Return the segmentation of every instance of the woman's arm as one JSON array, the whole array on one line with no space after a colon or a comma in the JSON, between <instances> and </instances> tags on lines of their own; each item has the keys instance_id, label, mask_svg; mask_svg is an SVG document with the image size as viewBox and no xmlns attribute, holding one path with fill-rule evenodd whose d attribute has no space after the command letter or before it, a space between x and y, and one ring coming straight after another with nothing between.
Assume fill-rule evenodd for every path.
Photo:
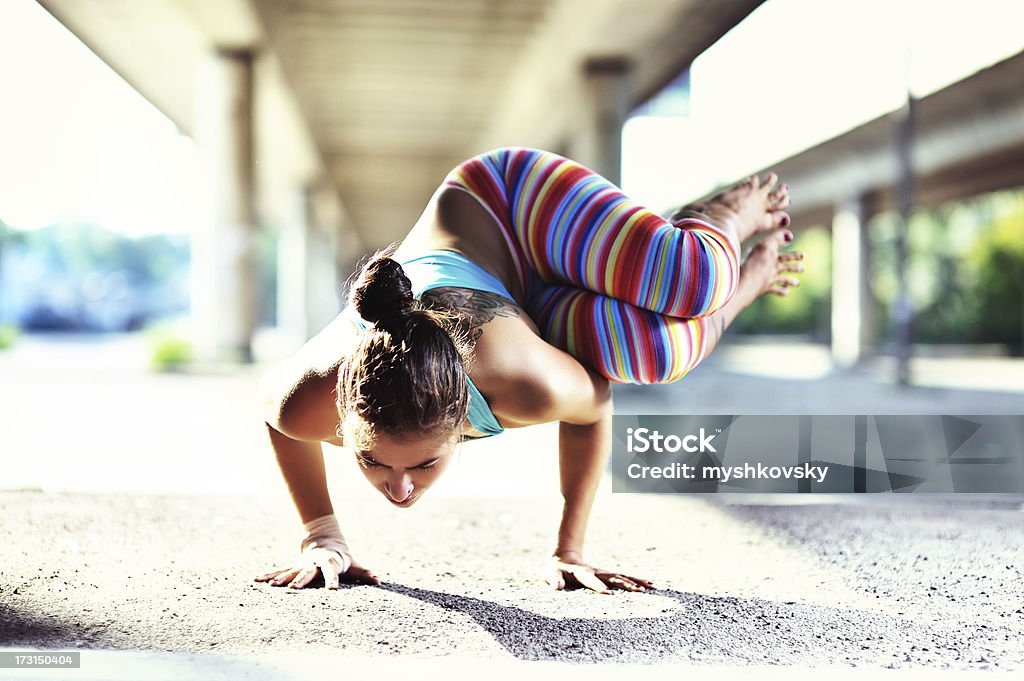
<instances>
[{"instance_id":1,"label":"woman's arm","mask_svg":"<svg viewBox=\"0 0 1024 681\"><path fill-rule=\"evenodd\" d=\"M545 575L548 582L560 590L572 582L605 594L611 587L637 591L654 587L649 581L593 567L584 562L583 553L586 532L598 487L605 472L611 444L613 407L609 381L564 352L548 344L538 337L522 334L513 345L517 349L519 377L505 383L505 390L497 392L493 405L504 422L515 422L520 425L558 421L560 482L563 505L556 546Z\"/></svg>"},{"instance_id":2,"label":"woman's arm","mask_svg":"<svg viewBox=\"0 0 1024 681\"><path fill-rule=\"evenodd\" d=\"M612 406L610 399L599 420L591 424L574 424L563 421L559 423L559 452L560 486L564 502L555 555L567 560L582 560L585 536L591 511L598 486L605 471L611 444Z\"/></svg>"},{"instance_id":3,"label":"woman's arm","mask_svg":"<svg viewBox=\"0 0 1024 681\"><path fill-rule=\"evenodd\" d=\"M335 518L327 486L323 454L319 442L296 440L282 433L269 423L265 423L281 471L308 535L301 545L301 556L288 567L276 569L256 577L256 581L268 582L274 586L305 587L321 572L327 589L337 589L342 576L349 581L368 584L379 584L380 580L371 572L354 561Z\"/></svg>"},{"instance_id":4,"label":"woman's arm","mask_svg":"<svg viewBox=\"0 0 1024 681\"><path fill-rule=\"evenodd\" d=\"M328 492L323 454L320 443L293 439L281 433L270 424L266 423L267 432L281 472L303 524L326 515L333 514L333 506Z\"/></svg>"},{"instance_id":5,"label":"woman's arm","mask_svg":"<svg viewBox=\"0 0 1024 681\"><path fill-rule=\"evenodd\" d=\"M338 362L331 362L322 351L313 354L316 346L312 340L296 357L279 364L264 377L265 427L279 467L307 533L301 547L301 556L289 567L273 570L256 578L276 586L305 587L319 572L323 574L327 588L337 588L340 579L378 585L381 581L369 571L354 561L336 520L327 485L322 442L340 443L336 433L338 418L333 392Z\"/></svg>"},{"instance_id":6,"label":"woman's arm","mask_svg":"<svg viewBox=\"0 0 1024 681\"><path fill-rule=\"evenodd\" d=\"M288 360L274 367L264 380L265 412L265 426L279 467L303 523L334 512L326 484L326 476L321 442L334 439L338 418L333 395L334 376L329 372L304 371L295 360Z\"/></svg>"}]
</instances>

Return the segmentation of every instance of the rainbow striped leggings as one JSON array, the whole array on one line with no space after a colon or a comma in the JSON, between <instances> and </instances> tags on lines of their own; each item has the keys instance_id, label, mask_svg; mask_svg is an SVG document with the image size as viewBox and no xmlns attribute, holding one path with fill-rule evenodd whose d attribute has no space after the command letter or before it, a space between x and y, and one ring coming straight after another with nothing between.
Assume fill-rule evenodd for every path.
<instances>
[{"instance_id":1,"label":"rainbow striped leggings","mask_svg":"<svg viewBox=\"0 0 1024 681\"><path fill-rule=\"evenodd\" d=\"M735 292L739 272L737 239L701 220L687 219L671 223L628 198L609 181L577 163L548 152L523 148L503 148L484 153L457 166L444 183L467 191L485 206L501 227L529 296L525 307L548 342L564 350L614 382L647 384L673 382L683 376L707 354L707 317L724 305Z\"/></svg>"}]
</instances>

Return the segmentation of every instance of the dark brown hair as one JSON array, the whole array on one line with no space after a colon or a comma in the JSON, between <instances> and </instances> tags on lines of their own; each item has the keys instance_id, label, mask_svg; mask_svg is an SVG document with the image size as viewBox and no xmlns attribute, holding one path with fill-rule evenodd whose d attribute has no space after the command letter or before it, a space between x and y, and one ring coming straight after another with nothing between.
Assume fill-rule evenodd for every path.
<instances>
[{"instance_id":1,"label":"dark brown hair","mask_svg":"<svg viewBox=\"0 0 1024 681\"><path fill-rule=\"evenodd\" d=\"M460 429L468 412L467 345L463 335L455 330L455 320L444 314L421 307L412 294L411 283L400 264L389 256L389 251L382 251L372 256L359 273L350 290L349 302L363 319L374 325L365 330L358 344L340 369L337 387L338 409L343 425L347 422L356 441L345 444L360 450L371 450L378 433L401 437L417 434L431 435L441 431Z\"/></svg>"}]
</instances>

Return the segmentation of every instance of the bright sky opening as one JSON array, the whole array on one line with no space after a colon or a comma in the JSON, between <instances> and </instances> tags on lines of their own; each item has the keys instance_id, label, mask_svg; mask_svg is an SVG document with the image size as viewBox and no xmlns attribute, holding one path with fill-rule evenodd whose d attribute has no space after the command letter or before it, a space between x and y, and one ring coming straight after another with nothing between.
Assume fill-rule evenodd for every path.
<instances>
[{"instance_id":1,"label":"bright sky opening","mask_svg":"<svg viewBox=\"0 0 1024 681\"><path fill-rule=\"evenodd\" d=\"M921 97L1024 49L1024 5L1018 0L975 0L971 3L919 0L770 0L693 63L691 116L683 118L634 117L624 129L623 184L627 192L658 210L679 203L901 106L909 86ZM168 120L33 0L5 0L0 5L0 86L5 102L0 108L0 219L18 228L36 228L70 218L93 221L125 234L187 231L200 217L198 178L202 177L203 153Z\"/></svg>"},{"instance_id":2,"label":"bright sky opening","mask_svg":"<svg viewBox=\"0 0 1024 681\"><path fill-rule=\"evenodd\" d=\"M1024 4L1017 0L976 0L966 3L938 0L769 0L697 59L691 68L691 109L689 117L635 117L626 124L623 141L623 186L627 193L659 210L684 202L905 105L908 86L916 97L923 97L1024 50Z\"/></svg>"},{"instance_id":3,"label":"bright sky opening","mask_svg":"<svg viewBox=\"0 0 1024 681\"><path fill-rule=\"evenodd\" d=\"M0 147L4 156L0 168L0 219L16 228L31 229L70 219L88 221L131 235L188 231L196 213L192 183L202 156L194 142L178 133L176 126L33 0L3 0L0 4L0 87L5 102L0 108Z\"/></svg>"}]
</instances>

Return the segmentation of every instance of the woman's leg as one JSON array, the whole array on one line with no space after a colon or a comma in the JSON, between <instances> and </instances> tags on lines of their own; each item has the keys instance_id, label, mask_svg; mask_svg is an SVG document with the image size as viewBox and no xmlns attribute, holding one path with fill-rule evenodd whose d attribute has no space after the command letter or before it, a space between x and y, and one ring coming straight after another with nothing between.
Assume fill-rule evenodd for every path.
<instances>
[{"instance_id":1,"label":"woman's leg","mask_svg":"<svg viewBox=\"0 0 1024 681\"><path fill-rule=\"evenodd\" d=\"M627 197L609 181L577 163L548 152L521 148L493 150L462 163L447 177L446 184L466 189L485 205L504 230L524 282L537 281L585 289L669 316L690 318L709 314L722 307L734 293L738 276L739 243L734 233L697 219L685 219L674 225Z\"/></svg>"},{"instance_id":2,"label":"woman's leg","mask_svg":"<svg viewBox=\"0 0 1024 681\"><path fill-rule=\"evenodd\" d=\"M800 281L790 275L803 271L803 253L778 251L787 241L785 228L770 233L753 247L742 265L737 292L725 306L711 314L697 318L683 319L660 314L585 290L562 286L545 286L533 296L528 311L546 340L587 364L612 381L644 384L672 382L681 378L713 349L728 326L740 311L760 296L767 294L786 296Z\"/></svg>"},{"instance_id":3,"label":"woman's leg","mask_svg":"<svg viewBox=\"0 0 1024 681\"><path fill-rule=\"evenodd\" d=\"M743 290L737 294L740 276L738 239L788 224L786 187L760 187L753 178L711 199L707 211L724 229L697 218L684 218L672 224L624 196L618 188L588 169L556 155L531 149L499 149L465 161L450 174L445 183L468 191L482 203L501 226L524 284L532 284L527 310L548 342L565 350L613 381L644 384L677 381L708 354L739 310L766 290L775 293L797 284L784 273L799 271L789 261L775 260L778 246L793 236L780 228L755 249L757 268L747 268ZM777 290L771 286L781 278L786 282ZM771 257L762 257L768 244Z\"/></svg>"},{"instance_id":4,"label":"woman's leg","mask_svg":"<svg viewBox=\"0 0 1024 681\"><path fill-rule=\"evenodd\" d=\"M659 314L619 300L577 288L562 286L549 286L540 290L531 301L529 312L546 341L562 349L614 382L641 384L666 383L680 379L704 357L717 337L717 332L711 321L713 316L685 319Z\"/></svg>"}]
</instances>

